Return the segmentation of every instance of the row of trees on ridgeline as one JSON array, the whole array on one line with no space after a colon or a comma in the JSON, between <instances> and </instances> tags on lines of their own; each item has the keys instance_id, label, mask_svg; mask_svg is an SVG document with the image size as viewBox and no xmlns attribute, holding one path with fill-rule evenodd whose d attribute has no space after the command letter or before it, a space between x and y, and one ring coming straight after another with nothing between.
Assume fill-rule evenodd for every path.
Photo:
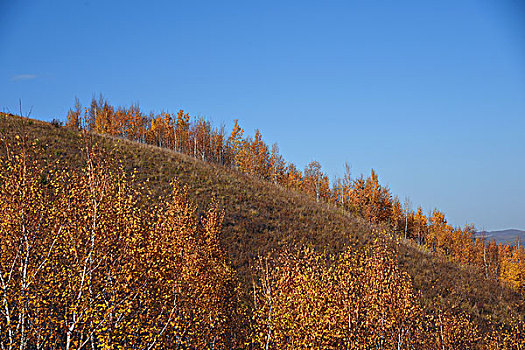
<instances>
[{"instance_id":1,"label":"row of trees on ridgeline","mask_svg":"<svg viewBox=\"0 0 525 350\"><path fill-rule=\"evenodd\" d=\"M77 98L74 108L69 110L67 117L67 126L125 138L135 141L163 147L207 161L235 169L260 179L270 181L288 189L303 192L319 201L336 204L345 209L359 213L372 223L385 225L397 236L412 240L434 252L442 253L453 261L476 265L482 268L487 278L498 278L521 292L525 291L525 250L520 244L512 245L497 244L482 237L474 237L474 228L471 224L464 227L453 227L447 223L444 213L436 209L426 215L421 207L412 211L408 199L403 204L390 192L389 188L380 184L377 174L372 169L370 177L351 178L350 166L346 165L344 178L338 178L330 185L329 177L323 172L319 162L311 161L302 172L292 162L287 162L279 153L277 143L270 148L265 143L258 129L253 138L246 135L236 119L231 132L227 136L223 127L217 128L203 118L192 118L181 109L175 116L167 112L144 114L136 104L128 108L114 107L101 95L98 99L93 98L89 107L83 109Z\"/></svg>"}]
</instances>

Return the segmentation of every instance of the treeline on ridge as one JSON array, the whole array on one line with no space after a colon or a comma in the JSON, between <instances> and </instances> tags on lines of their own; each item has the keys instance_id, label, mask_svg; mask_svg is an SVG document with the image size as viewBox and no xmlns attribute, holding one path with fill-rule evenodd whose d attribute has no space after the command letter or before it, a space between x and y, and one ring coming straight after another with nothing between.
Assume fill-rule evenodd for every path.
<instances>
[{"instance_id":1,"label":"treeline on ridge","mask_svg":"<svg viewBox=\"0 0 525 350\"><path fill-rule=\"evenodd\" d=\"M256 129L254 137L246 136L236 119L231 133L226 135L224 128L213 127L210 121L200 118L192 118L181 109L175 116L167 112L144 114L137 105L115 108L101 95L98 100L93 98L89 107L83 110L78 98L74 108L68 111L66 126L84 129L170 149L209 162L236 169L243 173L272 182L290 190L299 191L320 201L334 204L346 210L358 213L374 224L382 225L399 237L411 240L431 251L446 255L451 261L473 265L482 269L486 278L494 278L523 293L525 289L525 250L522 245L508 245L498 244L494 241L487 242L483 237L473 238L474 228L471 224L464 227L453 227L447 223L444 213L435 208L427 215L420 206L413 211L408 203L403 204L390 192L389 188L380 184L377 174L372 169L370 177L352 178L348 165L343 179L336 179L332 185L318 161L311 161L302 172L280 155L276 143L270 148L263 140L260 132Z\"/></svg>"}]
</instances>

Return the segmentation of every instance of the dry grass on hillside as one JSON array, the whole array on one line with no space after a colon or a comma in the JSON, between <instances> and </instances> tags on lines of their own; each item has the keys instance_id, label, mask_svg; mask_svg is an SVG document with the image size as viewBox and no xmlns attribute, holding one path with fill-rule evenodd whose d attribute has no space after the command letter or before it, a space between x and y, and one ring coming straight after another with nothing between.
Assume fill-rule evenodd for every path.
<instances>
[{"instance_id":1,"label":"dry grass on hillside","mask_svg":"<svg viewBox=\"0 0 525 350\"><path fill-rule=\"evenodd\" d=\"M319 251L332 252L342 251L344 247L354 247L364 244L374 236L371 227L355 213L346 213L337 208L318 203L302 194L286 190L276 185L241 174L234 170L206 163L169 150L115 138L94 134L84 136L82 132L34 120L0 114L0 135L11 141L16 134L24 135L28 143L33 143L40 148L41 161L50 165L68 167L79 167L82 163L82 149L86 142L98 145L112 160L116 166L120 164L127 172L135 172L138 180L161 201L170 189L170 181L175 179L188 187L191 198L203 210L212 197L216 197L225 210L224 227L221 242L229 255L233 266L245 282L250 282L249 267L255 257L278 251L285 247L292 250L307 245ZM480 271L471 268L459 266L427 252L412 242L396 243L400 267L409 273L416 288L427 302L429 309L434 308L430 301L439 298L449 306L466 311L482 323L491 318L496 321L507 318L510 310L522 304L522 298L494 281L485 279ZM523 315L523 306L517 311ZM154 203L143 203L147 206Z\"/></svg>"}]
</instances>

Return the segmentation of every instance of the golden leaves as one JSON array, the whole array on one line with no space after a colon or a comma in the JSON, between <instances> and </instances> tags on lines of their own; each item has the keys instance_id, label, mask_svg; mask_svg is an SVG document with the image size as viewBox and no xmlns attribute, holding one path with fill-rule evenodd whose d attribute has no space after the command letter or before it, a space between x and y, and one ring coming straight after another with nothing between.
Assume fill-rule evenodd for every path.
<instances>
[{"instance_id":1,"label":"golden leaves","mask_svg":"<svg viewBox=\"0 0 525 350\"><path fill-rule=\"evenodd\" d=\"M142 193L136 191L121 170L109 168L96 153L89 153L87 166L80 171L50 172L49 182L41 186L38 165L29 166L25 163L1 159L0 195L0 302L7 310L0 314L0 346L77 348L89 345L98 348L165 348L174 344L191 344L200 348L229 348L232 343L231 334L238 324L236 310L238 302L236 278L219 244L223 213L214 201L202 221L196 217L196 206L189 201L185 189L175 184L167 206L150 208Z\"/></svg>"}]
</instances>

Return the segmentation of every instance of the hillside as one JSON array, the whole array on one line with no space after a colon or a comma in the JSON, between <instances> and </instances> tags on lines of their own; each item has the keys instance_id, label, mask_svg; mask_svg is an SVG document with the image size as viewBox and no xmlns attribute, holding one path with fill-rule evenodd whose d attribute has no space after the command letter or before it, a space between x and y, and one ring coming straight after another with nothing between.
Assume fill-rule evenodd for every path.
<instances>
[{"instance_id":1,"label":"hillside","mask_svg":"<svg viewBox=\"0 0 525 350\"><path fill-rule=\"evenodd\" d=\"M367 245L379 236L386 237L390 245L395 248L400 270L408 273L425 306L430 310L436 307L435 300L441 300L445 306L454 312L461 310L471 316L480 329L486 328L490 322L498 324L509 320L511 311L524 315L523 303L522 297L492 279L486 279L478 269L449 262L446 258L432 253L410 241L394 238L384 233L380 227L374 227L355 213L344 211L332 205L320 203L304 195L218 165L213 165L173 151L117 138L88 133L87 140L101 148L106 157L129 173L136 172L137 183L144 184L159 200L170 191L170 182L175 179L187 186L190 197L198 206L198 212L205 212L207 204L215 197L225 212L222 234L219 238L248 295L251 281L250 267L258 256L274 255L285 249L292 251L308 246L319 252L334 253L341 252L348 247L355 249ZM82 148L87 139L79 131L38 121L3 114L0 118L0 134L8 142L13 142L16 135L23 135L29 144L34 142L40 162L50 167L79 168L83 163Z\"/></svg>"}]
</instances>

